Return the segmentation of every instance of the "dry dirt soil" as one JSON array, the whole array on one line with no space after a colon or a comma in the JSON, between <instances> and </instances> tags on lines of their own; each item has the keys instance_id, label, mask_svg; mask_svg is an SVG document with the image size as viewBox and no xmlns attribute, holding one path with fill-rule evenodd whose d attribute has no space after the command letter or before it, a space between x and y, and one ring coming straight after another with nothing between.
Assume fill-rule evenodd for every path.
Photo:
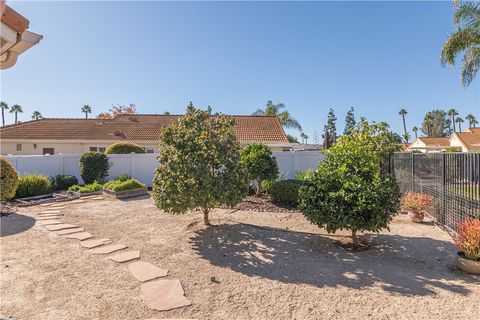
<instances>
[{"instance_id":1,"label":"dry dirt soil","mask_svg":"<svg viewBox=\"0 0 480 320\"><path fill-rule=\"evenodd\" d=\"M1 218L1 288L0 316L16 319L192 319L473 319L478 317L480 306L480 278L463 273L455 268L456 250L449 235L431 223L412 224L403 216L395 217L390 232L363 235L363 240L371 247L364 251L350 251L338 244L345 241L345 232L332 236L308 223L300 213L260 213L217 209L211 214L214 227L204 228L200 213L173 215L155 209L149 198L128 201L106 200L66 205L63 221L80 225L96 237L110 237L114 243L120 243L141 251L142 259L169 270L168 279L179 279L192 306L165 312L152 311L143 303L139 284L130 274L126 266L89 253L77 241L56 235L35 224L38 211L45 209L38 206L20 209L18 214Z\"/></svg>"}]
</instances>

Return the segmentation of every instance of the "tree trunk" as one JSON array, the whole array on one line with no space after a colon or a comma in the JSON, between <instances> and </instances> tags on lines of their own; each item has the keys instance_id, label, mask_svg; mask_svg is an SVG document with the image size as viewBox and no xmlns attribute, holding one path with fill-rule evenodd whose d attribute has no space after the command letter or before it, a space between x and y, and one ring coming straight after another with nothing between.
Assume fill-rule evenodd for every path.
<instances>
[{"instance_id":1,"label":"tree trunk","mask_svg":"<svg viewBox=\"0 0 480 320\"><path fill-rule=\"evenodd\" d=\"M17 117L18 113L16 111L15 113L15 124L17 124Z\"/></svg>"},{"instance_id":2,"label":"tree trunk","mask_svg":"<svg viewBox=\"0 0 480 320\"><path fill-rule=\"evenodd\" d=\"M405 137L407 137L407 130L406 126L405 115L402 115L403 125L404 129ZM407 144L408 142L407 138L406 140L405 138L406 142Z\"/></svg>"},{"instance_id":3,"label":"tree trunk","mask_svg":"<svg viewBox=\"0 0 480 320\"><path fill-rule=\"evenodd\" d=\"M456 132L455 121L455 117L456 116L452 115L452 121L453 127L453 131Z\"/></svg>"},{"instance_id":4,"label":"tree trunk","mask_svg":"<svg viewBox=\"0 0 480 320\"><path fill-rule=\"evenodd\" d=\"M352 242L355 247L358 247L359 245L359 241L357 235L357 231L356 229L352 229Z\"/></svg>"},{"instance_id":5,"label":"tree trunk","mask_svg":"<svg viewBox=\"0 0 480 320\"><path fill-rule=\"evenodd\" d=\"M4 114L4 110L2 107L2 126L5 126Z\"/></svg>"},{"instance_id":6,"label":"tree trunk","mask_svg":"<svg viewBox=\"0 0 480 320\"><path fill-rule=\"evenodd\" d=\"M209 212L209 208L206 207L202 209L202 211L204 215L204 223L206 226L210 226L211 225L209 221L209 215L208 217Z\"/></svg>"}]
</instances>

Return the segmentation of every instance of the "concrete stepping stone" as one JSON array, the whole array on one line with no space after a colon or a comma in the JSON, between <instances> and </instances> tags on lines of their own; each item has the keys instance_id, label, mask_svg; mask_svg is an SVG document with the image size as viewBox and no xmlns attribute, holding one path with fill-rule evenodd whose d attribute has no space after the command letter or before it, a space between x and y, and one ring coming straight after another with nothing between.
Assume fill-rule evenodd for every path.
<instances>
[{"instance_id":1,"label":"concrete stepping stone","mask_svg":"<svg viewBox=\"0 0 480 320\"><path fill-rule=\"evenodd\" d=\"M56 232L57 235L65 235L69 234L76 233L84 231L84 228L78 227L79 228L74 228L61 230Z\"/></svg>"},{"instance_id":2,"label":"concrete stepping stone","mask_svg":"<svg viewBox=\"0 0 480 320\"><path fill-rule=\"evenodd\" d=\"M72 205L73 204L85 203L86 201L87 200L78 199L76 200L71 201Z\"/></svg>"},{"instance_id":3,"label":"concrete stepping stone","mask_svg":"<svg viewBox=\"0 0 480 320\"><path fill-rule=\"evenodd\" d=\"M55 225L62 224L62 222L58 220L50 219L51 220L46 220L38 221L39 224L43 226L50 225Z\"/></svg>"},{"instance_id":4,"label":"concrete stepping stone","mask_svg":"<svg viewBox=\"0 0 480 320\"><path fill-rule=\"evenodd\" d=\"M127 252L122 252L108 257L108 259L121 263L130 261L141 258L140 257L140 251L125 251Z\"/></svg>"},{"instance_id":5,"label":"concrete stepping stone","mask_svg":"<svg viewBox=\"0 0 480 320\"><path fill-rule=\"evenodd\" d=\"M128 269L135 278L139 281L143 282L158 278L168 276L168 269L161 269L148 262L141 261L137 261L129 264Z\"/></svg>"},{"instance_id":6,"label":"concrete stepping stone","mask_svg":"<svg viewBox=\"0 0 480 320\"><path fill-rule=\"evenodd\" d=\"M98 248L92 249L91 248L88 252L95 254L106 254L115 252L127 248L127 246L122 244L113 244L115 245L102 246Z\"/></svg>"},{"instance_id":7,"label":"concrete stepping stone","mask_svg":"<svg viewBox=\"0 0 480 320\"><path fill-rule=\"evenodd\" d=\"M40 212L39 215L46 214L54 214L61 213L61 211L59 210L47 210Z\"/></svg>"},{"instance_id":8,"label":"concrete stepping stone","mask_svg":"<svg viewBox=\"0 0 480 320\"><path fill-rule=\"evenodd\" d=\"M79 226L70 224L65 224L61 223L63 224L49 225L48 224L45 228L50 231L56 231L60 230L67 229L77 228Z\"/></svg>"},{"instance_id":9,"label":"concrete stepping stone","mask_svg":"<svg viewBox=\"0 0 480 320\"><path fill-rule=\"evenodd\" d=\"M89 249L93 248L106 244L111 243L111 240L108 238L101 238L99 239L94 239L83 241L80 242L81 246Z\"/></svg>"},{"instance_id":10,"label":"concrete stepping stone","mask_svg":"<svg viewBox=\"0 0 480 320\"><path fill-rule=\"evenodd\" d=\"M141 286L141 291L145 302L149 308L161 311L166 311L191 305L190 301L186 299L184 291L180 282L177 278L176 280L162 280L143 283Z\"/></svg>"},{"instance_id":11,"label":"concrete stepping stone","mask_svg":"<svg viewBox=\"0 0 480 320\"><path fill-rule=\"evenodd\" d=\"M84 240L89 239L93 237L90 233L86 232L78 232L80 233L75 233L66 235L65 237L71 239Z\"/></svg>"},{"instance_id":12,"label":"concrete stepping stone","mask_svg":"<svg viewBox=\"0 0 480 320\"><path fill-rule=\"evenodd\" d=\"M56 214L54 215L50 215L37 217L36 220L37 220L41 221L54 219L58 218L62 218L64 216Z\"/></svg>"}]
</instances>

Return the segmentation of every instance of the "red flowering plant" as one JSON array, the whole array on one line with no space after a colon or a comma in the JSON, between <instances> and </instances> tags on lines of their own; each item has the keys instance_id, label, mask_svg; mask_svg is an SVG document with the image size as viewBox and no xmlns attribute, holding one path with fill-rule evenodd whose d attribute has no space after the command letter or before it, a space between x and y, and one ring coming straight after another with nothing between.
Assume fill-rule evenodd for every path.
<instances>
[{"instance_id":1,"label":"red flowering plant","mask_svg":"<svg viewBox=\"0 0 480 320\"><path fill-rule=\"evenodd\" d=\"M480 220L467 217L458 223L458 235L454 239L455 243L462 252L467 259L476 261L480 261Z\"/></svg>"},{"instance_id":2,"label":"red flowering plant","mask_svg":"<svg viewBox=\"0 0 480 320\"><path fill-rule=\"evenodd\" d=\"M409 191L404 194L401 200L401 210L410 212L417 215L423 215L425 211L428 211L432 209L433 200L432 196L422 193L418 193Z\"/></svg>"}]
</instances>

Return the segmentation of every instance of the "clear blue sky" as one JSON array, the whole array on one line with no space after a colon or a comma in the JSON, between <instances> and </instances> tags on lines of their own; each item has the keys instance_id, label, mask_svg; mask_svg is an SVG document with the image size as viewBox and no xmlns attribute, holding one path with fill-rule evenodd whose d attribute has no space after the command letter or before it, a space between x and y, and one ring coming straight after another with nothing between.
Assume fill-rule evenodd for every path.
<instances>
[{"instance_id":1,"label":"clear blue sky","mask_svg":"<svg viewBox=\"0 0 480 320\"><path fill-rule=\"evenodd\" d=\"M402 125L398 111L402 106L408 110L407 127L419 126L426 111L436 108L456 108L462 117L471 112L480 120L480 80L475 80L468 89L461 88L458 69L439 67L439 51L448 34L453 31L451 1L440 2L336 2L296 3L276 2L250 3L76 2L9 2L12 7L30 19L30 30L44 35L43 41L20 57L16 66L2 72L1 100L23 106L25 113L20 116L21 121L29 119L33 110L40 110L45 117L81 117L80 108L83 104L91 104L95 114L106 110L113 104L135 103L139 113L182 113L190 100L200 107L212 106L214 110L229 114L250 114L269 100L285 103L289 111L299 120L310 138L316 130L320 136L330 107L334 108L338 119L337 130L342 131L346 111L354 105L356 116L365 116L368 120L388 121L394 130L402 132ZM8 114L7 123L13 122L13 114Z\"/></svg>"}]
</instances>

